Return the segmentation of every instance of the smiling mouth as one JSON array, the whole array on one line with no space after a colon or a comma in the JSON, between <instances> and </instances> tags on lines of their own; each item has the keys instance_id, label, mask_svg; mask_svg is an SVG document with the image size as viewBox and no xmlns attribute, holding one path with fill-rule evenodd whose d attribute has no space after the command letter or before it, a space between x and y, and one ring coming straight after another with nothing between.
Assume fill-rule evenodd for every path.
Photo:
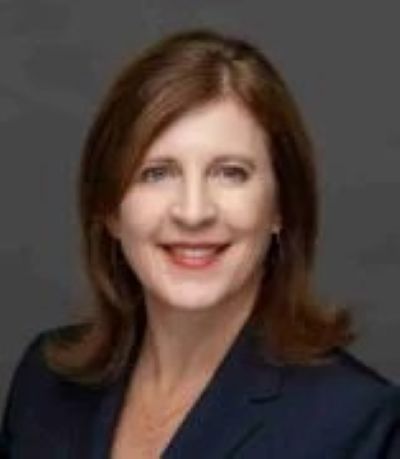
<instances>
[{"instance_id":1,"label":"smiling mouth","mask_svg":"<svg viewBox=\"0 0 400 459\"><path fill-rule=\"evenodd\" d=\"M175 246L161 246L163 250L167 255L170 262L177 266L186 268L199 269L205 268L216 264L220 260L222 256L230 246L232 244L225 244L225 245L212 248L186 248Z\"/></svg>"}]
</instances>

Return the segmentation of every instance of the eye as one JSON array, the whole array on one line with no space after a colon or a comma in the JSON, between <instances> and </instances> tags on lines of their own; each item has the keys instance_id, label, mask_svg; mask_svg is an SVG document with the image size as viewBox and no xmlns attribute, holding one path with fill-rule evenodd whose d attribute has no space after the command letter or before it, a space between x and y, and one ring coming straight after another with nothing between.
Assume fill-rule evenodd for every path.
<instances>
[{"instance_id":1,"label":"eye","mask_svg":"<svg viewBox=\"0 0 400 459\"><path fill-rule=\"evenodd\" d=\"M163 178L166 174L168 172L166 167L160 166L156 167L151 167L147 168L142 171L141 172L139 176L139 180L143 182L151 182L158 181Z\"/></svg>"},{"instance_id":2,"label":"eye","mask_svg":"<svg viewBox=\"0 0 400 459\"><path fill-rule=\"evenodd\" d=\"M249 175L247 171L241 167L231 166L220 167L220 171L223 171L223 175L228 178L237 181L243 182L247 180Z\"/></svg>"},{"instance_id":3,"label":"eye","mask_svg":"<svg viewBox=\"0 0 400 459\"><path fill-rule=\"evenodd\" d=\"M156 166L154 167L149 167L142 170L139 175L139 182L157 182L168 176L166 175L174 173L165 166ZM218 176L222 171L223 176L231 180L242 182L247 181L249 174L245 169L235 166L226 166L216 170Z\"/></svg>"}]
</instances>

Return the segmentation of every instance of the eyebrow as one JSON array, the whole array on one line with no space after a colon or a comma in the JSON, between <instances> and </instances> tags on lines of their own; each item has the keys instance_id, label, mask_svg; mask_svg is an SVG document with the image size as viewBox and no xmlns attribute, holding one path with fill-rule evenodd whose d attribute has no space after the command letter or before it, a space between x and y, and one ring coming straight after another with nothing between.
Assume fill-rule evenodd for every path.
<instances>
[{"instance_id":1,"label":"eyebrow","mask_svg":"<svg viewBox=\"0 0 400 459\"><path fill-rule=\"evenodd\" d=\"M222 154L213 159L212 163L219 163L229 161L233 161L245 163L249 168L253 169L256 167L256 163L254 159L239 154L235 154L229 153L231 154ZM166 155L161 155L155 158L144 159L144 164L162 163L165 164L174 164L177 162L176 158Z\"/></svg>"}]
</instances>

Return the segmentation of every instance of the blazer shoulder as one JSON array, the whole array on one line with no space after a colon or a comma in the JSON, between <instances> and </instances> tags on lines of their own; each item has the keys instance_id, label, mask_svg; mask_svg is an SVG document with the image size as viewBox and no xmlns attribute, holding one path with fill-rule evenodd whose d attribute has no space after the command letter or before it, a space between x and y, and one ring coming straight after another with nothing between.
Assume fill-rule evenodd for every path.
<instances>
[{"instance_id":1,"label":"blazer shoulder","mask_svg":"<svg viewBox=\"0 0 400 459\"><path fill-rule=\"evenodd\" d=\"M337 371L340 371L347 375L349 378L353 378L359 382L363 381L366 384L371 384L379 386L391 386L395 383L375 369L368 365L350 351L340 348L338 348L333 352L332 359L333 364L337 367Z\"/></svg>"},{"instance_id":2,"label":"blazer shoulder","mask_svg":"<svg viewBox=\"0 0 400 459\"><path fill-rule=\"evenodd\" d=\"M329 405L351 409L360 406L372 406L383 403L387 399L395 399L398 406L400 387L348 351L339 347L329 354L328 358L325 363L310 366L292 365L286 368L288 385L293 393L307 394L315 400L325 400Z\"/></svg>"},{"instance_id":3,"label":"blazer shoulder","mask_svg":"<svg viewBox=\"0 0 400 459\"><path fill-rule=\"evenodd\" d=\"M14 369L7 392L1 420L0 435L0 457L9 457L10 445L19 445L30 440L32 430L53 431L51 426L58 425L61 433L63 423L66 419L73 403L80 400L77 388L49 368L43 353L43 346L47 339L74 339L88 327L86 323L63 326L45 330L35 335L24 349ZM93 400L85 394L84 400Z\"/></svg>"},{"instance_id":4,"label":"blazer shoulder","mask_svg":"<svg viewBox=\"0 0 400 459\"><path fill-rule=\"evenodd\" d=\"M26 375L27 372L44 371L50 371L45 362L43 351L44 347L48 341L62 341L66 342L75 340L80 336L87 331L90 326L89 323L82 322L80 323L65 325L44 330L36 334L27 345L23 351L14 371L14 379L22 372Z\"/></svg>"},{"instance_id":5,"label":"blazer shoulder","mask_svg":"<svg viewBox=\"0 0 400 459\"><path fill-rule=\"evenodd\" d=\"M27 345L23 351L14 369L9 385L4 412L5 417L11 416L11 413L18 412L20 407L34 396L40 394L45 394L48 389L52 388L61 381L60 377L53 372L47 365L43 352L43 347L48 339L61 340L73 339L77 337L87 329L88 323L78 323L45 330L36 334Z\"/></svg>"},{"instance_id":6,"label":"blazer shoulder","mask_svg":"<svg viewBox=\"0 0 400 459\"><path fill-rule=\"evenodd\" d=\"M349 352L342 349L337 349L331 353L326 363L306 366L302 365L291 365L286 367L286 397L282 397L282 403L297 421L300 442L309 435L322 440L326 451L341 451L344 457L373 457L398 458L400 450L400 388ZM302 423L301 418L307 416L307 423ZM300 413L298 420L296 413ZM320 457L326 457L321 453Z\"/></svg>"}]
</instances>

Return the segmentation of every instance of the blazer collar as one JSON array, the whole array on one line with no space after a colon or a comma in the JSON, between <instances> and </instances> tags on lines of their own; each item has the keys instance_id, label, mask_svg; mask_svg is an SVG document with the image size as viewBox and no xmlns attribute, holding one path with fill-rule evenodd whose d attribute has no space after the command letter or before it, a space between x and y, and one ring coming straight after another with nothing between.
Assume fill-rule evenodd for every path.
<instances>
[{"instance_id":1,"label":"blazer collar","mask_svg":"<svg viewBox=\"0 0 400 459\"><path fill-rule=\"evenodd\" d=\"M243 442L256 432L264 423L264 414L261 405L278 397L281 392L283 380L281 367L275 365L271 359L262 357L258 350L256 340L251 322L247 320L205 389L184 420L163 452L162 459L177 459L183 457L194 459L204 458L204 449L194 447L212 445L212 451L206 451L208 459L216 458L220 459L237 450ZM98 407L95 411L89 434L90 442L90 453L86 453L85 459L108 459L115 426L118 418L129 378L128 369L121 378L102 392ZM74 457L81 457L82 443L77 441L77 450ZM81 431L78 436L81 440L88 432Z\"/></svg>"}]
</instances>

